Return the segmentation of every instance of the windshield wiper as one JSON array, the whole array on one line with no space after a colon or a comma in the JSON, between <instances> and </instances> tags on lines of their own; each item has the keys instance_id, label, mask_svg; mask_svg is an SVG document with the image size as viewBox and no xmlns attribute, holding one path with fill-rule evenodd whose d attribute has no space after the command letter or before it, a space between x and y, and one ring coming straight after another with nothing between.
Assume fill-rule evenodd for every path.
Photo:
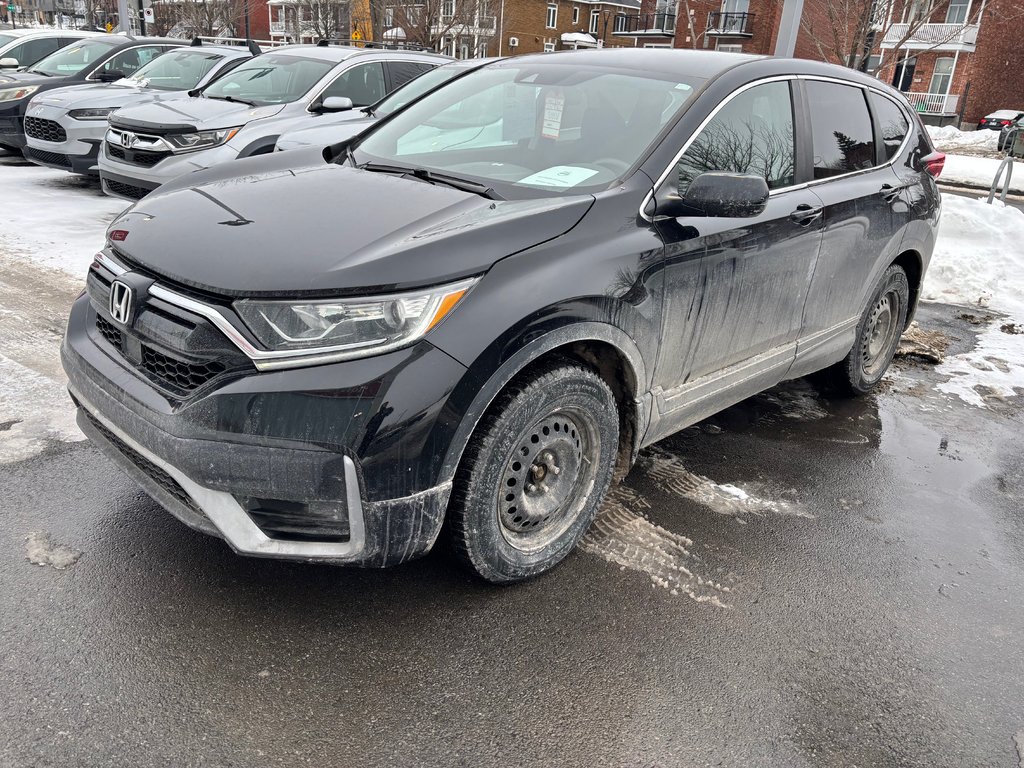
<instances>
[{"instance_id":1,"label":"windshield wiper","mask_svg":"<svg viewBox=\"0 0 1024 768\"><path fill-rule=\"evenodd\" d=\"M429 183L446 186L479 195L485 198L495 200L504 199L490 187L480 183L445 174L441 174L427 169L369 162L357 167L367 171L386 173L412 177Z\"/></svg>"},{"instance_id":2,"label":"windshield wiper","mask_svg":"<svg viewBox=\"0 0 1024 768\"><path fill-rule=\"evenodd\" d=\"M229 95L221 96L210 96L203 94L206 98L218 100L222 100L233 103L242 103L254 107L259 106L256 102L235 97Z\"/></svg>"},{"instance_id":3,"label":"windshield wiper","mask_svg":"<svg viewBox=\"0 0 1024 768\"><path fill-rule=\"evenodd\" d=\"M52 74L39 70L29 69L26 73L35 74L39 74L48 77L52 77Z\"/></svg>"}]
</instances>

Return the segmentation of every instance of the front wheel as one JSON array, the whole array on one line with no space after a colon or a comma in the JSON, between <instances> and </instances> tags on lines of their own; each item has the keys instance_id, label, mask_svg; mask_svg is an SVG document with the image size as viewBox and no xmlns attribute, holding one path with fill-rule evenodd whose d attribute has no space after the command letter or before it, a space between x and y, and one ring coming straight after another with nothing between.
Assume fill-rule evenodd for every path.
<instances>
[{"instance_id":1,"label":"front wheel","mask_svg":"<svg viewBox=\"0 0 1024 768\"><path fill-rule=\"evenodd\" d=\"M869 393L875 388L886 372L897 350L900 338L906 325L910 299L909 282L903 269L897 265L891 265L882 276L863 313L857 329L856 341L848 356L843 360L822 372L827 384L842 394L855 396Z\"/></svg>"},{"instance_id":2,"label":"front wheel","mask_svg":"<svg viewBox=\"0 0 1024 768\"><path fill-rule=\"evenodd\" d=\"M590 370L567 361L553 363L513 383L498 398L473 435L455 481L449 516L453 548L458 558L484 579L498 584L522 580L552 568L570 553L592 522L610 483L618 450L618 414L614 397L605 382Z\"/></svg>"}]
</instances>

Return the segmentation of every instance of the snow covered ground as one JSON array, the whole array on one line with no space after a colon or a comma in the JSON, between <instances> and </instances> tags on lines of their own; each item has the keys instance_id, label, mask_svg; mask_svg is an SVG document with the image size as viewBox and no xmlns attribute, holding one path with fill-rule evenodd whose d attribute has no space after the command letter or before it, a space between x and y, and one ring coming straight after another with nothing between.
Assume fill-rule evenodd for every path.
<instances>
[{"instance_id":1,"label":"snow covered ground","mask_svg":"<svg viewBox=\"0 0 1024 768\"><path fill-rule=\"evenodd\" d=\"M949 153L980 151L993 153L997 152L999 132L990 130L961 131L952 126L937 127L928 125L927 129L936 148L942 152Z\"/></svg>"},{"instance_id":2,"label":"snow covered ground","mask_svg":"<svg viewBox=\"0 0 1024 768\"><path fill-rule=\"evenodd\" d=\"M1000 166L1001 159L947 154L943 171L939 179L940 183L959 185L989 189ZM1009 191L1013 193L1024 193L1024 161L1014 160ZM1005 171L999 188L1005 184Z\"/></svg>"}]
</instances>

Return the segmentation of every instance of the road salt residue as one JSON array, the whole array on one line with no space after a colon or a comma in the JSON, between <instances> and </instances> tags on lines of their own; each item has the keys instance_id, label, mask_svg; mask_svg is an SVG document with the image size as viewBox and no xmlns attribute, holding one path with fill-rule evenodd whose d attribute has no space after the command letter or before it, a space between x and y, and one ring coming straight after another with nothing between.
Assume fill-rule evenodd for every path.
<instances>
[{"instance_id":1,"label":"road salt residue","mask_svg":"<svg viewBox=\"0 0 1024 768\"><path fill-rule=\"evenodd\" d=\"M642 512L652 506L640 494L625 486L620 485L611 489L599 516L580 544L580 548L621 566L648 574L654 585L662 587L674 595L683 594L699 602L728 607L724 600L731 589L700 573L702 562L691 550L693 541L684 536L673 533L651 522L642 516Z\"/></svg>"},{"instance_id":2,"label":"road salt residue","mask_svg":"<svg viewBox=\"0 0 1024 768\"><path fill-rule=\"evenodd\" d=\"M48 533L36 531L29 534L26 538L26 557L31 563L41 566L50 566L58 570L64 570L75 564L81 556L81 552L60 544L53 542Z\"/></svg>"}]
</instances>

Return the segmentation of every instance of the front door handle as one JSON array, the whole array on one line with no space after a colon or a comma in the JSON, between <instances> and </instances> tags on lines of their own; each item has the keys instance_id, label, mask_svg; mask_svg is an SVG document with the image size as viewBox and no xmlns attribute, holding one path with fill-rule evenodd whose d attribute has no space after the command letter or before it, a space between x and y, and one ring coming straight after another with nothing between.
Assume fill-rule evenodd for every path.
<instances>
[{"instance_id":1,"label":"front door handle","mask_svg":"<svg viewBox=\"0 0 1024 768\"><path fill-rule=\"evenodd\" d=\"M806 227L810 225L815 220L822 216L823 210L823 206L814 206L807 204L800 204L790 215L790 219L801 226Z\"/></svg>"}]
</instances>

